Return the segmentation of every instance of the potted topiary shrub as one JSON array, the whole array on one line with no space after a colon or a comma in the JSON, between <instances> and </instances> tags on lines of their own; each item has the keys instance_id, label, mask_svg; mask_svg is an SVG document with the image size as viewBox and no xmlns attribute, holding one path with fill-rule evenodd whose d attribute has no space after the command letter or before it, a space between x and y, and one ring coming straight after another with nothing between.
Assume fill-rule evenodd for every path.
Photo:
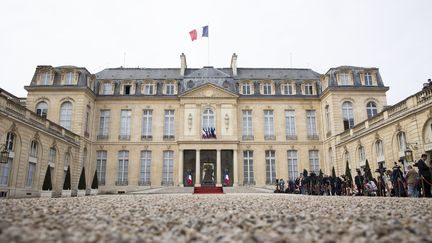
<instances>
[{"instance_id":1,"label":"potted topiary shrub","mask_svg":"<svg viewBox=\"0 0 432 243\"><path fill-rule=\"evenodd\" d=\"M64 197L71 197L71 179L70 170L70 166L68 166L68 167L65 178L63 186L63 188L61 196Z\"/></svg>"},{"instance_id":2,"label":"potted topiary shrub","mask_svg":"<svg viewBox=\"0 0 432 243\"><path fill-rule=\"evenodd\" d=\"M46 197L51 198L52 196L52 189L51 172L50 165L48 165L44 180L41 193L40 196L42 197Z\"/></svg>"},{"instance_id":3,"label":"potted topiary shrub","mask_svg":"<svg viewBox=\"0 0 432 243\"><path fill-rule=\"evenodd\" d=\"M95 171L91 187L90 194L91 195L97 195L98 191L98 183L97 170L95 170Z\"/></svg>"},{"instance_id":4,"label":"potted topiary shrub","mask_svg":"<svg viewBox=\"0 0 432 243\"><path fill-rule=\"evenodd\" d=\"M86 184L85 173L85 169L83 166L79 180L77 196L79 197L81 196L85 196L86 190Z\"/></svg>"}]
</instances>

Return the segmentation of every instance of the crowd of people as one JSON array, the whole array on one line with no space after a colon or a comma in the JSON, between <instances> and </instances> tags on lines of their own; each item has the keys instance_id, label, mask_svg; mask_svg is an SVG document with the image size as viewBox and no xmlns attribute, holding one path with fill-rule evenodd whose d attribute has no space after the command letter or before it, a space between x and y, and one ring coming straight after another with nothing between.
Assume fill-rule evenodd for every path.
<instances>
[{"instance_id":1,"label":"crowd of people","mask_svg":"<svg viewBox=\"0 0 432 243\"><path fill-rule=\"evenodd\" d=\"M357 169L357 175L352 179L350 173L340 176L336 176L333 168L332 176L325 175L320 171L318 175L314 172L309 173L305 169L297 179L284 181L283 179L276 179L276 193L289 193L311 195L330 195L381 196L404 197L431 197L432 173L431 167L426 164L427 155L423 154L419 160L413 166L418 168L418 172L410 165L407 166L407 171L404 173L399 165L395 162L392 170L386 170L382 165L375 171L378 177L374 178L368 166L364 169L364 173L359 169Z\"/></svg>"}]
</instances>

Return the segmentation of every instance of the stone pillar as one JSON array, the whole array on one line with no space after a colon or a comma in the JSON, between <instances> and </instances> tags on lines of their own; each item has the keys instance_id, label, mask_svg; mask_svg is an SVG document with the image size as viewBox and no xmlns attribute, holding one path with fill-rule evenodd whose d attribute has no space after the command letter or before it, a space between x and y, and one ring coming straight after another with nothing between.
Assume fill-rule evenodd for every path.
<instances>
[{"instance_id":1,"label":"stone pillar","mask_svg":"<svg viewBox=\"0 0 432 243\"><path fill-rule=\"evenodd\" d=\"M178 178L179 186L182 187L184 186L183 182L184 178L183 172L184 162L183 163L184 157L183 150L179 150L179 164L178 168L179 168Z\"/></svg>"},{"instance_id":2,"label":"stone pillar","mask_svg":"<svg viewBox=\"0 0 432 243\"><path fill-rule=\"evenodd\" d=\"M222 186L221 179L221 150L219 149L217 149L216 166L216 186Z\"/></svg>"},{"instance_id":3,"label":"stone pillar","mask_svg":"<svg viewBox=\"0 0 432 243\"><path fill-rule=\"evenodd\" d=\"M237 150L235 150L237 149L233 150L233 176L234 178L233 182L233 186L237 186L238 184L238 167L237 154Z\"/></svg>"},{"instance_id":4,"label":"stone pillar","mask_svg":"<svg viewBox=\"0 0 432 243\"><path fill-rule=\"evenodd\" d=\"M200 150L197 149L196 152L196 163L195 176L196 174L195 182L195 186L201 186L200 183Z\"/></svg>"}]
</instances>

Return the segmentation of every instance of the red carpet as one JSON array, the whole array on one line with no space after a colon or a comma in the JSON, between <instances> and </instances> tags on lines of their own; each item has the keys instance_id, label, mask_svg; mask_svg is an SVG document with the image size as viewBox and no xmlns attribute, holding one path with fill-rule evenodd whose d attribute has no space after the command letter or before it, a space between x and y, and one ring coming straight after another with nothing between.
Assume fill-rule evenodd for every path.
<instances>
[{"instance_id":1,"label":"red carpet","mask_svg":"<svg viewBox=\"0 0 432 243\"><path fill-rule=\"evenodd\" d=\"M203 186L201 187L194 187L194 191L193 194L224 194L223 187L209 186Z\"/></svg>"}]
</instances>

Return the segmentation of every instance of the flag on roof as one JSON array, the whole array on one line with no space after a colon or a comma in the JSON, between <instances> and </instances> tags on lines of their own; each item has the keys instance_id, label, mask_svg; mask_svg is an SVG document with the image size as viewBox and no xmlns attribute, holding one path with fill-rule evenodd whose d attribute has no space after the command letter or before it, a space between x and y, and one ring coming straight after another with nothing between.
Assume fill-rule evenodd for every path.
<instances>
[{"instance_id":1,"label":"flag on roof","mask_svg":"<svg viewBox=\"0 0 432 243\"><path fill-rule=\"evenodd\" d=\"M208 25L200 28L195 29L189 32L190 36L192 41L199 39L197 38L208 37L209 32L209 28Z\"/></svg>"}]
</instances>

